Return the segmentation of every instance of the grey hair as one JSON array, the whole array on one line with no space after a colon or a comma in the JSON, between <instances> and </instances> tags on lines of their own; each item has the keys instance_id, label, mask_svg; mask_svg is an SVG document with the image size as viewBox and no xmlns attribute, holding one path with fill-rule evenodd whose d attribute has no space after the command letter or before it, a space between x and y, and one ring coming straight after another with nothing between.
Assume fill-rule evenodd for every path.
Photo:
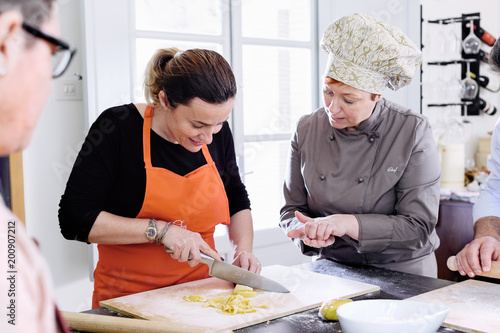
<instances>
[{"instance_id":1,"label":"grey hair","mask_svg":"<svg viewBox=\"0 0 500 333\"><path fill-rule=\"evenodd\" d=\"M0 0L0 14L9 11L18 11L22 14L24 22L39 28L43 23L49 19L54 5L55 0Z\"/></svg>"},{"instance_id":2,"label":"grey hair","mask_svg":"<svg viewBox=\"0 0 500 333\"><path fill-rule=\"evenodd\" d=\"M500 43L498 38L490 51L489 55L489 59L488 61L492 68L495 72L500 72Z\"/></svg>"}]
</instances>

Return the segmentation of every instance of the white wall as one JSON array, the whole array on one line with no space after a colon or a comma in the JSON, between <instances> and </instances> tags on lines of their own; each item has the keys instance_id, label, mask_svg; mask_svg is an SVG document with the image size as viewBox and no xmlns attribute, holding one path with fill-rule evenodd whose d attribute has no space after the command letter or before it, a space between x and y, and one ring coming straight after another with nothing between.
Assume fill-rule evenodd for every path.
<instances>
[{"instance_id":1,"label":"white wall","mask_svg":"<svg viewBox=\"0 0 500 333\"><path fill-rule=\"evenodd\" d=\"M57 303L61 309L71 311L82 311L91 308L92 284L89 279L89 268L88 245L78 242L65 240L60 233L57 216L58 204L69 174L70 169L75 159L87 130L87 112L83 101L64 101L56 100L53 95L47 105L36 130L30 147L23 153L24 163L26 219L28 232L40 242L41 248L50 265L56 292ZM500 36L500 29L498 18L500 4L494 0L475 2L468 0L421 0L424 4L424 19L454 16L459 16L463 13L481 11L483 26L495 36ZM73 73L85 73L82 63L83 50L85 42L82 25L83 17L83 0L59 0L62 38L73 42L79 49L76 58L62 79L77 80ZM336 1L331 7L332 20L339 17L341 10L348 11L350 7L345 4L352 4L352 11L365 9L366 14L377 13L382 16L393 11L398 2L405 5L412 0L377 1L377 7L360 7L359 1L345 2ZM493 127L493 117L481 116L472 119L475 135L481 135ZM394 23L406 24L403 17L393 15L392 18L398 20ZM489 101L500 106L500 93ZM321 31L331 22L319 21ZM263 249L259 256L263 257L267 254ZM59 83L60 79L53 82L54 87ZM368 4L374 4L372 0L367 0ZM419 16L419 11L412 14ZM331 0L318 0L322 2ZM413 95L406 98L412 99Z\"/></svg>"},{"instance_id":2,"label":"white wall","mask_svg":"<svg viewBox=\"0 0 500 333\"><path fill-rule=\"evenodd\" d=\"M59 1L61 34L63 39L70 41L78 47L78 53L64 76L52 82L53 93L45 108L30 145L23 154L26 216L26 222L28 233L39 241L42 251L50 266L58 305L63 310L81 311L91 308L92 285L89 280L88 245L79 242L65 240L60 233L57 214L60 197L64 190L69 174L86 132L86 114L82 100L70 101L55 100L55 90L63 80L77 81L74 72L82 73L82 40L80 24L81 16L81 0Z\"/></svg>"}]
</instances>

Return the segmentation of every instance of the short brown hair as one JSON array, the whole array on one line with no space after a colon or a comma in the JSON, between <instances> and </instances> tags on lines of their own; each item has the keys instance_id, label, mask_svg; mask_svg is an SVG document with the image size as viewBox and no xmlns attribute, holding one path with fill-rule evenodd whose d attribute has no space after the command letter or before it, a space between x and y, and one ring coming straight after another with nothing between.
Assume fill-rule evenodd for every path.
<instances>
[{"instance_id":1,"label":"short brown hair","mask_svg":"<svg viewBox=\"0 0 500 333\"><path fill-rule=\"evenodd\" d=\"M219 104L227 101L236 95L237 89L235 78L230 66L222 56L214 51L202 49L193 49L182 51L176 48L158 49L146 66L144 84L144 92L147 103L154 106L159 104L159 93L164 90L169 105L174 108L180 104L187 105L192 99L197 97L208 103Z\"/></svg>"}]
</instances>

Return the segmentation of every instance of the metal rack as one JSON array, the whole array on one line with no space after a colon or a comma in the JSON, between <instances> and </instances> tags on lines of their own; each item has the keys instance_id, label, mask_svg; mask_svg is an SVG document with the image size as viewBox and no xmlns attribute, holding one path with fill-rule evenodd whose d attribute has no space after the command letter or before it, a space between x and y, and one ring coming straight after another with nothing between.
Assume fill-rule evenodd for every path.
<instances>
[{"instance_id":1,"label":"metal rack","mask_svg":"<svg viewBox=\"0 0 500 333\"><path fill-rule=\"evenodd\" d=\"M431 65L444 66L454 64L461 64L461 77L462 79L466 77L467 69L467 63L469 64L470 72L474 73L475 75L474 79L479 87L480 63L481 58L480 54L466 54L462 47L461 55L462 59L447 61L439 61L429 62L426 64ZM470 23L471 19L476 27L480 27L480 13L471 13L469 14L464 14L460 17L447 18L427 21L428 23L435 24L447 24L460 23L462 35L461 38L462 42L467 37L470 31L470 27L466 25ZM481 108L479 90L477 95L473 100L467 99L461 99L461 103L428 104L427 107L440 107L452 105L458 105L462 106L461 114L469 116L479 115Z\"/></svg>"}]
</instances>

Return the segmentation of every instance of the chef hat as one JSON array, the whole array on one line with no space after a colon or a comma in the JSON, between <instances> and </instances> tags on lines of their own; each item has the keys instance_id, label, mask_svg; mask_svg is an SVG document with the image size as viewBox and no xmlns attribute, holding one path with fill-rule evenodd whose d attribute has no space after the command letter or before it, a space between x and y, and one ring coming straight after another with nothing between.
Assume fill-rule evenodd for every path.
<instances>
[{"instance_id":1,"label":"chef hat","mask_svg":"<svg viewBox=\"0 0 500 333\"><path fill-rule=\"evenodd\" d=\"M410 83L415 71L419 67L422 60L422 53L400 29L382 21L363 14L356 13L341 18L330 25L325 31L320 44L321 48L329 54L325 75L350 86L370 93L381 94L386 87L396 90Z\"/></svg>"}]
</instances>

